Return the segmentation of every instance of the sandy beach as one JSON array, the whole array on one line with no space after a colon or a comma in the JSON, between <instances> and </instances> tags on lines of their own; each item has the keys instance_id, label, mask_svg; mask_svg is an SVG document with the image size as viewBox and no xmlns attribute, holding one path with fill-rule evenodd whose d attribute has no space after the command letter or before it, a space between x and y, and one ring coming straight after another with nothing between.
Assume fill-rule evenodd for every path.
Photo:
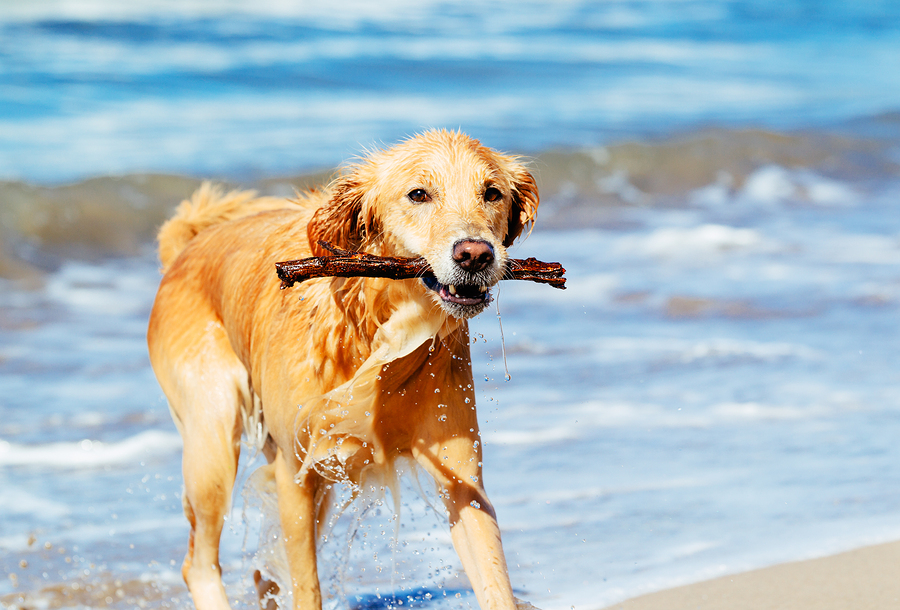
<instances>
[{"instance_id":1,"label":"sandy beach","mask_svg":"<svg viewBox=\"0 0 900 610\"><path fill-rule=\"evenodd\" d=\"M862 548L828 557L778 565L640 596L609 607L607 610L803 610L811 609L824 610L879 610L900 607L900 580L896 577L900 562L900 541Z\"/></svg>"}]
</instances>

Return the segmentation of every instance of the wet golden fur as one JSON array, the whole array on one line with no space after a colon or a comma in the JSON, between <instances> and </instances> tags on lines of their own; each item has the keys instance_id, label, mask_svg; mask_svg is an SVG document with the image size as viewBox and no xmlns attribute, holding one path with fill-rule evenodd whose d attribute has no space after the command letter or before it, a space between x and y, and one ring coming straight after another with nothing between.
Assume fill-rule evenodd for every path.
<instances>
[{"instance_id":1,"label":"wet golden fur","mask_svg":"<svg viewBox=\"0 0 900 610\"><path fill-rule=\"evenodd\" d=\"M235 477L242 433L258 440L270 463L265 467L275 486L290 572L289 588L295 607L309 610L322 606L315 561L318 499L327 481L357 483L370 473L390 475L397 456L410 457L434 477L443 492L450 518L452 539L483 610L513 610L515 606L493 509L484 491L466 319L487 305L458 305L416 280L322 278L282 291L274 271L274 262L321 254L320 238L342 248L382 255L425 256L441 283L492 286L502 277L507 248L533 220L539 199L533 178L517 159L499 154L460 133L432 131L370 155L348 168L324 190L306 193L293 200L257 198L250 192L225 193L206 184L159 231L159 248L164 274L147 329L151 361L183 439L184 509L192 530L182 572L198 609L229 607L218 568L218 544ZM460 239L490 243L497 260L476 274L467 274L454 263L451 252ZM407 196L416 189L427 191L428 201L417 203ZM261 595L275 586L258 577ZM489 187L501 191L500 200L485 195Z\"/></svg>"}]
</instances>

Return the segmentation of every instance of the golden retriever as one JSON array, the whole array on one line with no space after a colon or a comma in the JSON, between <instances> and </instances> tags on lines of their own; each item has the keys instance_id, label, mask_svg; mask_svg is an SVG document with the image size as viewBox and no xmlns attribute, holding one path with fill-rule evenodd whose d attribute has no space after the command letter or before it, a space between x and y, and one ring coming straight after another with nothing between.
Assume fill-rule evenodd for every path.
<instances>
[{"instance_id":1,"label":"golden retriever","mask_svg":"<svg viewBox=\"0 0 900 610\"><path fill-rule=\"evenodd\" d=\"M219 567L219 541L235 480L242 433L258 441L268 459L286 548L293 607L310 610L322 607L316 563L317 531L324 517L321 500L335 480L357 485L369 474L390 476L395 459L406 455L435 478L449 514L452 541L483 610L516 609L495 515L483 486L467 319L486 309L492 288L504 275L508 247L533 222L539 201L535 180L517 158L500 154L459 132L428 131L385 151L374 152L345 170L326 188L299 195L296 199L256 198L252 192L225 193L205 183L159 231L159 251L164 275L149 319L148 342L151 362L183 440L184 511L192 529L182 573L198 609L229 608ZM280 291L274 262L323 254L319 239L344 249L386 256L424 256L436 279L320 278ZM256 573L261 598L275 586Z\"/></svg>"}]
</instances>

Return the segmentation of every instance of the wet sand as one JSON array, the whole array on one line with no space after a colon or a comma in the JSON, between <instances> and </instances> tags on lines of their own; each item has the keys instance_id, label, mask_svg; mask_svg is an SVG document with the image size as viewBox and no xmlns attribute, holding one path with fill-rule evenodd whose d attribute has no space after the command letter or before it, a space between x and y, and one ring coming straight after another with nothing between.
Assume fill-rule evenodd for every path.
<instances>
[{"instance_id":1,"label":"wet sand","mask_svg":"<svg viewBox=\"0 0 900 610\"><path fill-rule=\"evenodd\" d=\"M783 564L645 595L611 606L607 610L845 610L880 610L900 607L900 541L859 549L824 558Z\"/></svg>"}]
</instances>

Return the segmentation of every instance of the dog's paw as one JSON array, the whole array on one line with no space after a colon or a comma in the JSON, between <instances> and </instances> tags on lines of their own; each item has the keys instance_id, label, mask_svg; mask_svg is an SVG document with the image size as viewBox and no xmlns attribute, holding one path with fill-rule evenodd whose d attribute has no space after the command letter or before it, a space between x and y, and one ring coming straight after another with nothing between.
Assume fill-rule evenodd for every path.
<instances>
[{"instance_id":1,"label":"dog's paw","mask_svg":"<svg viewBox=\"0 0 900 610\"><path fill-rule=\"evenodd\" d=\"M516 610L541 610L529 602L516 598L515 601L516 606Z\"/></svg>"}]
</instances>

